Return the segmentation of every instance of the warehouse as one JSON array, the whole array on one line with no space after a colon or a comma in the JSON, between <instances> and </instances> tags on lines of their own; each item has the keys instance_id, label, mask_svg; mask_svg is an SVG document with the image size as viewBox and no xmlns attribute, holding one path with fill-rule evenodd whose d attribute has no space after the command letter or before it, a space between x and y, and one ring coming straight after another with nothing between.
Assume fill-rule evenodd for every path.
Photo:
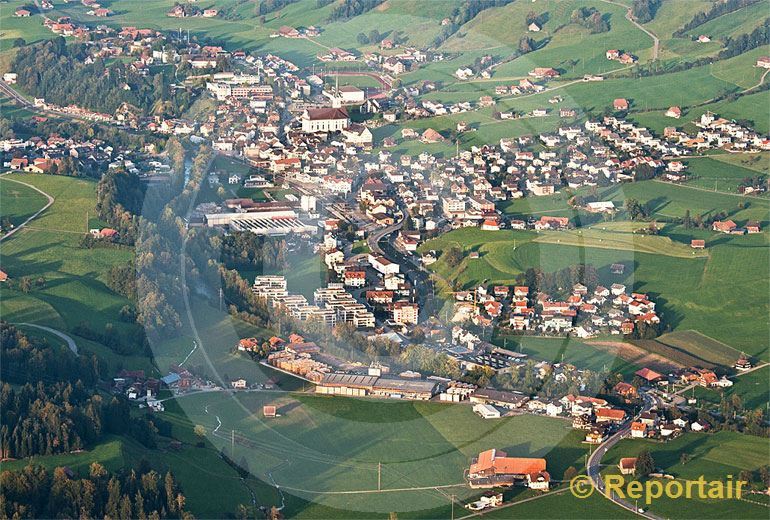
<instances>
[{"instance_id":1,"label":"warehouse","mask_svg":"<svg viewBox=\"0 0 770 520\"><path fill-rule=\"evenodd\" d=\"M316 228L300 221L296 212L289 210L277 210L272 211L242 212L218 213L206 214L206 221L209 227L222 226L227 226L236 231L249 231L256 234L274 236L292 233L315 233Z\"/></svg>"},{"instance_id":2,"label":"warehouse","mask_svg":"<svg viewBox=\"0 0 770 520\"><path fill-rule=\"evenodd\" d=\"M374 376L350 374L332 373L325 375L316 388L316 393L322 394L333 395L358 396L359 397L368 395L372 390L375 383L378 378Z\"/></svg>"},{"instance_id":3,"label":"warehouse","mask_svg":"<svg viewBox=\"0 0 770 520\"><path fill-rule=\"evenodd\" d=\"M372 395L377 397L398 398L418 400L428 400L437 393L438 382L434 381L393 378L379 378L374 385L372 391Z\"/></svg>"},{"instance_id":4,"label":"warehouse","mask_svg":"<svg viewBox=\"0 0 770 520\"><path fill-rule=\"evenodd\" d=\"M419 400L428 400L438 392L439 383L435 381L419 380L396 378L386 378L364 375L337 373L325 375L316 388L316 393L330 395L339 395L361 397L365 396Z\"/></svg>"},{"instance_id":5,"label":"warehouse","mask_svg":"<svg viewBox=\"0 0 770 520\"><path fill-rule=\"evenodd\" d=\"M478 389L470 397L471 403L487 404L499 407L510 409L518 408L524 405L530 399L523 394L516 392L507 392L490 389Z\"/></svg>"}]
</instances>

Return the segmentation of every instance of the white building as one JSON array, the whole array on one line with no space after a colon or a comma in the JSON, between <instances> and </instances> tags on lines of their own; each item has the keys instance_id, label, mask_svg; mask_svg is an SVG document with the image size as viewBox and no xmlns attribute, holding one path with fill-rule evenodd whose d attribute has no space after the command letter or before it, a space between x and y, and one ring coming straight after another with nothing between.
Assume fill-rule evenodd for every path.
<instances>
[{"instance_id":1,"label":"white building","mask_svg":"<svg viewBox=\"0 0 770 520\"><path fill-rule=\"evenodd\" d=\"M343 108L320 108L318 109L306 109L301 116L302 127L302 131L308 133L341 131L349 125L349 119L347 111Z\"/></svg>"}]
</instances>

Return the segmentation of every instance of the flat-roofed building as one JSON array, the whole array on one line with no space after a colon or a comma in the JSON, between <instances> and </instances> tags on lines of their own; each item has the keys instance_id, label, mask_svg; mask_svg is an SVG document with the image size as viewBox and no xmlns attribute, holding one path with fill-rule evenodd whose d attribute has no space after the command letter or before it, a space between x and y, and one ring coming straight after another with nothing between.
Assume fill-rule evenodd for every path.
<instances>
[{"instance_id":1,"label":"flat-roofed building","mask_svg":"<svg viewBox=\"0 0 770 520\"><path fill-rule=\"evenodd\" d=\"M439 386L437 381L413 379L395 378L378 378L373 387L372 391L372 395L381 397L411 399L414 400L428 400L436 394Z\"/></svg>"},{"instance_id":2,"label":"flat-roofed building","mask_svg":"<svg viewBox=\"0 0 770 520\"><path fill-rule=\"evenodd\" d=\"M365 396L370 393L377 379L376 376L349 374L332 373L326 374L316 387L316 393L323 394L353 396Z\"/></svg>"}]
</instances>

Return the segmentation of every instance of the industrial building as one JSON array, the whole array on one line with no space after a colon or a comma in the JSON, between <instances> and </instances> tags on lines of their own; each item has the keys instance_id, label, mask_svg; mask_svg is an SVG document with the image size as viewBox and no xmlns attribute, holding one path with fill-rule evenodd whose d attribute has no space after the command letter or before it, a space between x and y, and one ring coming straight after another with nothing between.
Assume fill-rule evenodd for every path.
<instances>
[{"instance_id":1,"label":"industrial building","mask_svg":"<svg viewBox=\"0 0 770 520\"><path fill-rule=\"evenodd\" d=\"M326 374L316 387L316 393L322 394L364 397L364 396L421 400L428 400L436 394L438 390L439 383L435 381L397 378L352 374L335 373Z\"/></svg>"},{"instance_id":2,"label":"industrial building","mask_svg":"<svg viewBox=\"0 0 770 520\"><path fill-rule=\"evenodd\" d=\"M235 231L249 231L259 235L278 236L293 233L301 234L305 233L312 234L316 233L316 228L301 221L294 210L273 210L271 211L237 212L219 213L210 213L205 215L206 222L209 227L228 226Z\"/></svg>"}]
</instances>

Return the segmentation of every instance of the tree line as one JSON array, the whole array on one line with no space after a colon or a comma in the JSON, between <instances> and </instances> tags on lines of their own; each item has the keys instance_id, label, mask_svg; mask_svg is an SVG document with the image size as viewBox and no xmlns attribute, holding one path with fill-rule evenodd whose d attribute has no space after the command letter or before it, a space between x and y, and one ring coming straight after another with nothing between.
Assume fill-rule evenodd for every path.
<instances>
[{"instance_id":1,"label":"tree line","mask_svg":"<svg viewBox=\"0 0 770 520\"><path fill-rule=\"evenodd\" d=\"M93 462L90 466L88 475L77 479L68 468L56 467L52 472L39 465L30 465L18 471L4 471L0 476L0 515L6 518L110 518L115 520L177 518L188 519L193 517L185 508L186 499L172 474L168 471L164 477L145 465L137 470L124 470L111 474L99 462Z\"/></svg>"},{"instance_id":2,"label":"tree line","mask_svg":"<svg viewBox=\"0 0 770 520\"><path fill-rule=\"evenodd\" d=\"M770 43L770 18L766 18L761 26L758 27L748 34L742 34L734 38L728 37L725 42L725 47L718 55L718 59L727 59L741 54L748 51Z\"/></svg>"},{"instance_id":3,"label":"tree line","mask_svg":"<svg viewBox=\"0 0 770 520\"><path fill-rule=\"evenodd\" d=\"M281 9L286 6L296 2L299 0L262 0L258 4L256 8L256 14L261 16Z\"/></svg>"},{"instance_id":4,"label":"tree line","mask_svg":"<svg viewBox=\"0 0 770 520\"><path fill-rule=\"evenodd\" d=\"M384 0L343 0L333 8L328 18L328 21L346 20L362 14L369 11L374 8L383 3Z\"/></svg>"},{"instance_id":5,"label":"tree line","mask_svg":"<svg viewBox=\"0 0 770 520\"><path fill-rule=\"evenodd\" d=\"M581 7L571 12L571 23L577 24L587 28L593 34L608 32L610 29L609 21L594 7Z\"/></svg>"},{"instance_id":6,"label":"tree line","mask_svg":"<svg viewBox=\"0 0 770 520\"><path fill-rule=\"evenodd\" d=\"M632 7L632 14L638 23L646 23L653 20L661 3L661 0L634 0Z\"/></svg>"}]
</instances>

